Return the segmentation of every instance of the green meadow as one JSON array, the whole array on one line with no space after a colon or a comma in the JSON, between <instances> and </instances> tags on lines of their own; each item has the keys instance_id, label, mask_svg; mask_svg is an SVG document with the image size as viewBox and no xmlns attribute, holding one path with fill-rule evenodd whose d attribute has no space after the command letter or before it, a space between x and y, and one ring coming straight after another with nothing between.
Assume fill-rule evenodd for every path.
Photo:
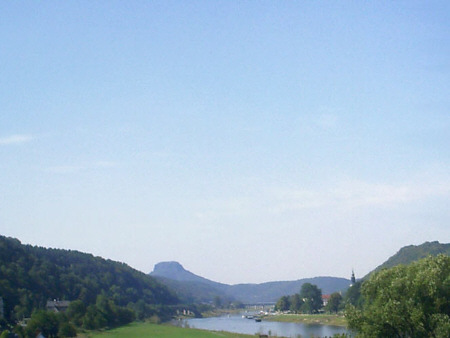
<instances>
[{"instance_id":1,"label":"green meadow","mask_svg":"<svg viewBox=\"0 0 450 338\"><path fill-rule=\"evenodd\" d=\"M87 335L81 335L78 337L99 338L117 338L148 337L157 338L161 337L182 338L211 338L224 337L241 338L256 337L253 335L248 335L225 332L217 332L194 329L177 327L168 325L162 325L147 323L139 323L135 322L135 323L114 329L96 333L91 333Z\"/></svg>"}]
</instances>

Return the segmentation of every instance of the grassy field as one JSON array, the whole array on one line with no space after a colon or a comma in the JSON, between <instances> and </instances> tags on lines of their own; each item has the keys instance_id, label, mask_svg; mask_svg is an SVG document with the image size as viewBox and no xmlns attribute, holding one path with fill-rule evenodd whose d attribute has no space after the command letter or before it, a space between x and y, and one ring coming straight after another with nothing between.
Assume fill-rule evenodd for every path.
<instances>
[{"instance_id":1,"label":"grassy field","mask_svg":"<svg viewBox=\"0 0 450 338\"><path fill-rule=\"evenodd\" d=\"M282 314L280 315L268 316L263 319L270 321L291 322L295 322L307 324L315 324L330 325L346 327L347 326L347 322L344 316L340 315L322 314L309 315L305 314Z\"/></svg>"},{"instance_id":2,"label":"grassy field","mask_svg":"<svg viewBox=\"0 0 450 338\"><path fill-rule=\"evenodd\" d=\"M92 333L84 335L79 335L80 338L86 337L93 338L109 338L148 337L157 338L161 337L186 338L213 338L222 337L243 338L256 337L253 335L247 335L224 332L215 332L195 329L183 328L167 325L162 325L147 323L132 323L132 324L114 329L98 333Z\"/></svg>"}]
</instances>

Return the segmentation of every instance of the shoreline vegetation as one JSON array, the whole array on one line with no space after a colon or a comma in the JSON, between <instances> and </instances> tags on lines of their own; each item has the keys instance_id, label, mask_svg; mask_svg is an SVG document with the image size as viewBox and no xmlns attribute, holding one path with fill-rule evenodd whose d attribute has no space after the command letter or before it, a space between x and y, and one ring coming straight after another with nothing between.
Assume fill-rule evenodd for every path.
<instances>
[{"instance_id":1,"label":"shoreline vegetation","mask_svg":"<svg viewBox=\"0 0 450 338\"><path fill-rule=\"evenodd\" d=\"M347 327L347 321L344 315L334 314L276 314L272 315L264 316L263 319L269 321L287 322L308 324L323 325L338 326L343 327Z\"/></svg>"},{"instance_id":2,"label":"shoreline vegetation","mask_svg":"<svg viewBox=\"0 0 450 338\"><path fill-rule=\"evenodd\" d=\"M267 321L286 322L309 324L322 325L326 325L343 327L347 327L348 324L344 314L296 314L277 313L261 316L262 319ZM242 313L242 309L237 310L218 310L202 313L202 318L217 317L222 316L230 314L237 314Z\"/></svg>"}]
</instances>

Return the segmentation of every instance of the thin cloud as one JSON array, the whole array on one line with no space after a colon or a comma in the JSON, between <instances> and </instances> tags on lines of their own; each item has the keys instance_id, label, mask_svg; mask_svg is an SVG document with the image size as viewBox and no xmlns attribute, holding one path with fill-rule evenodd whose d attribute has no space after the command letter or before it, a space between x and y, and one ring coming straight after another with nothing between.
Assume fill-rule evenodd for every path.
<instances>
[{"instance_id":1,"label":"thin cloud","mask_svg":"<svg viewBox=\"0 0 450 338\"><path fill-rule=\"evenodd\" d=\"M279 192L275 198L278 202L269 210L274 213L279 213L296 210L316 208L331 208L345 210L349 210L367 207L380 207L387 208L394 207L400 204L409 203L437 196L445 196L450 194L450 182L443 180L438 184L418 182L413 182L402 184L377 184L364 182L355 180L341 183L331 188L319 191L303 190L289 191Z\"/></svg>"},{"instance_id":2,"label":"thin cloud","mask_svg":"<svg viewBox=\"0 0 450 338\"><path fill-rule=\"evenodd\" d=\"M118 165L116 162L108 161L97 161L92 163L83 165L63 165L48 167L46 170L47 172L59 174L70 174L88 170L93 169L104 169L116 167Z\"/></svg>"},{"instance_id":3,"label":"thin cloud","mask_svg":"<svg viewBox=\"0 0 450 338\"><path fill-rule=\"evenodd\" d=\"M22 144L30 141L34 138L30 135L20 134L16 134L6 137L0 138L0 145L11 145Z\"/></svg>"},{"instance_id":4,"label":"thin cloud","mask_svg":"<svg viewBox=\"0 0 450 338\"><path fill-rule=\"evenodd\" d=\"M45 170L48 172L58 174L69 174L79 172L85 170L86 168L85 166L67 165L63 165L59 166L55 166L49 167Z\"/></svg>"}]
</instances>

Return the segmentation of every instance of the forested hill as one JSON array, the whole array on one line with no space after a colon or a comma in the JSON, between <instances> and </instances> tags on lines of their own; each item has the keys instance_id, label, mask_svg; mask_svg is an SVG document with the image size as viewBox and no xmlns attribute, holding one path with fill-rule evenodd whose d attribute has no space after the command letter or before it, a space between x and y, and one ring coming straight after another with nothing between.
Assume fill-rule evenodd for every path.
<instances>
[{"instance_id":1,"label":"forested hill","mask_svg":"<svg viewBox=\"0 0 450 338\"><path fill-rule=\"evenodd\" d=\"M178 301L177 297L164 286L153 278L122 263L116 262L76 251L56 249L50 249L22 244L19 240L0 236L0 296L4 299L5 309L5 317L10 320L29 317L33 309L44 307L47 301L52 299L69 300L80 300L87 305L95 303L98 295L102 294L119 306L126 306L140 301L146 304L164 305L173 304Z\"/></svg>"},{"instance_id":2,"label":"forested hill","mask_svg":"<svg viewBox=\"0 0 450 338\"><path fill-rule=\"evenodd\" d=\"M444 254L450 257L450 243L445 244L439 243L437 240L432 242L426 242L420 245L412 245L406 246L402 248L394 255L366 276L363 278L365 279L371 274L376 271L387 268L390 268L401 264L406 265L418 260L425 258L428 256L436 256L439 254Z\"/></svg>"},{"instance_id":3,"label":"forested hill","mask_svg":"<svg viewBox=\"0 0 450 338\"><path fill-rule=\"evenodd\" d=\"M225 301L239 301L245 303L253 303L276 302L282 295L296 294L304 283L312 283L317 285L321 289L324 294L330 294L339 291L346 290L351 283L349 279L334 277L319 277L289 281L270 282L258 284L245 284L229 285L215 282L194 274L184 269L180 263L176 262L162 262L155 265L154 271L150 274L159 279L172 288L178 295L182 299L186 302L211 302L214 298L219 297Z\"/></svg>"}]
</instances>

